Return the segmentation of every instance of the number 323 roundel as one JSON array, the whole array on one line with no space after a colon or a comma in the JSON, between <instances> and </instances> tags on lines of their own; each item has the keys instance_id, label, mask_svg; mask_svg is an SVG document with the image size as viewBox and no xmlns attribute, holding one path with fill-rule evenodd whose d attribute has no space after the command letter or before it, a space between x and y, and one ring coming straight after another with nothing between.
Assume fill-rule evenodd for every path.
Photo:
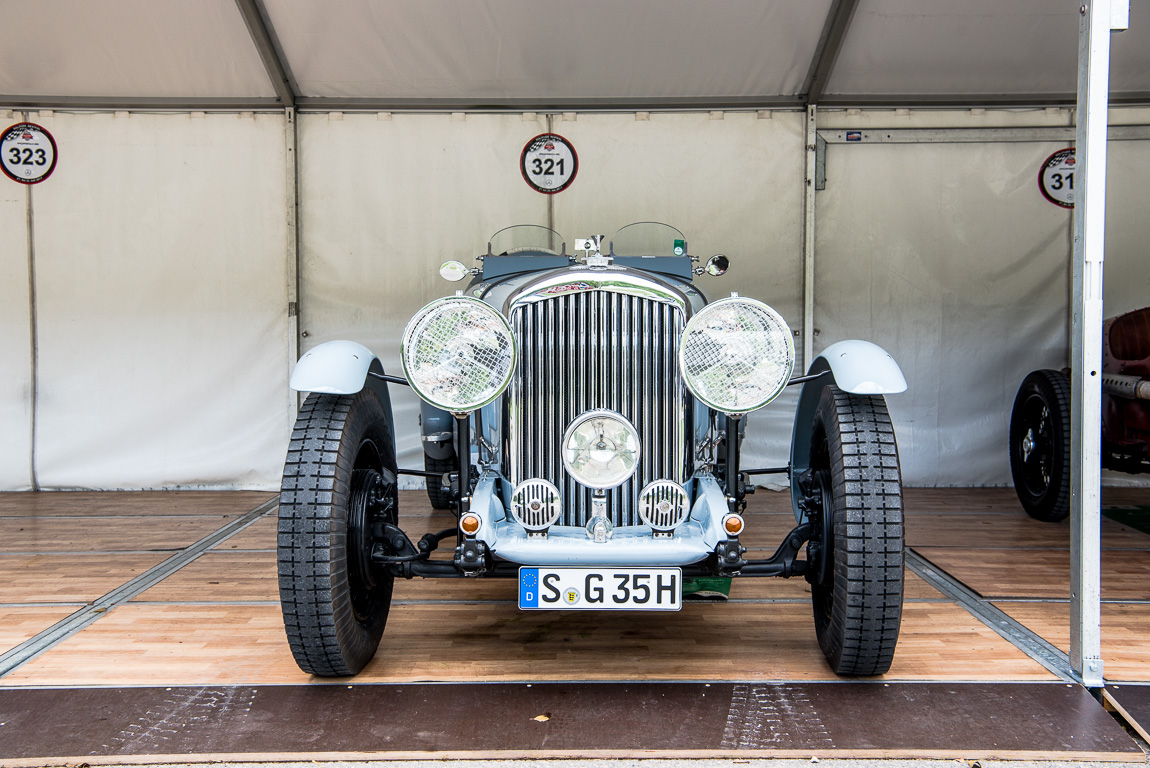
<instances>
[{"instance_id":1,"label":"number 323 roundel","mask_svg":"<svg viewBox=\"0 0 1150 768\"><path fill-rule=\"evenodd\" d=\"M551 133L546 133L535 137L526 144L521 155L521 171L526 182L536 191L546 194L555 194L567 188L574 181L578 167L578 157L572 145L564 137Z\"/></svg>"},{"instance_id":2,"label":"number 323 roundel","mask_svg":"<svg viewBox=\"0 0 1150 768\"><path fill-rule=\"evenodd\" d=\"M50 133L40 126L33 123L19 123L4 130L0 137L0 165L5 175L15 181L25 184L33 184L43 181L52 173L56 164L56 145Z\"/></svg>"}]
</instances>

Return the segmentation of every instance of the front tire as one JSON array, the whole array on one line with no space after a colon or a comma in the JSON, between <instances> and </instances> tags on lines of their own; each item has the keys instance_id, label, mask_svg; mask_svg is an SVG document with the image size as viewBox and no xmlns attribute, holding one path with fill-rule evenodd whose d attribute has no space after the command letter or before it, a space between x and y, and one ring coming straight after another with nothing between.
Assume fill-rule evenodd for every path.
<instances>
[{"instance_id":1,"label":"front tire","mask_svg":"<svg viewBox=\"0 0 1150 768\"><path fill-rule=\"evenodd\" d=\"M310 394L301 408L287 453L281 489L278 534L278 568L281 603L286 633L294 658L303 671L322 676L356 675L375 656L390 608L394 578L387 568L371 561L373 523L397 523L397 490L393 435L387 412L375 392L367 388L353 395Z\"/></svg>"},{"instance_id":2,"label":"front tire","mask_svg":"<svg viewBox=\"0 0 1150 768\"><path fill-rule=\"evenodd\" d=\"M817 640L835 674L852 676L885 674L891 666L900 627L903 598L903 517L900 470L895 436L883 396L845 394L830 384L823 389L815 414L811 455L815 552L821 551L823 569L812 563L812 600Z\"/></svg>"},{"instance_id":3,"label":"front tire","mask_svg":"<svg viewBox=\"0 0 1150 768\"><path fill-rule=\"evenodd\" d=\"M1063 521L1070 513L1070 489L1071 391L1069 377L1059 371L1045 369L1031 372L1021 383L1012 409L1009 439L1011 471L1016 492L1025 511L1033 518L1047 522Z\"/></svg>"}]
</instances>

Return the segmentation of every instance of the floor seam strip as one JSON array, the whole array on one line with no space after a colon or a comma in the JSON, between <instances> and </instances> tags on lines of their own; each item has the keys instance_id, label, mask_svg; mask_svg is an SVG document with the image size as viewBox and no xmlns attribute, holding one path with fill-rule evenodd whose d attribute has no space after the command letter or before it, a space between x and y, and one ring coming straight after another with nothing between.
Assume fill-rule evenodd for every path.
<instances>
[{"instance_id":1,"label":"floor seam strip","mask_svg":"<svg viewBox=\"0 0 1150 768\"><path fill-rule=\"evenodd\" d=\"M187 548L172 547L160 549L138 550L40 550L0 552L0 558L11 556L27 557L36 556L59 556L80 557L84 556L161 555L178 553Z\"/></svg>"},{"instance_id":2,"label":"floor seam strip","mask_svg":"<svg viewBox=\"0 0 1150 768\"><path fill-rule=\"evenodd\" d=\"M226 524L219 529L166 559L157 565L93 601L74 613L6 652L0 655L0 678L4 677L20 666L33 659L96 621L115 607L142 593L193 561L212 548L254 522L278 505L278 498L273 498Z\"/></svg>"},{"instance_id":3,"label":"floor seam strip","mask_svg":"<svg viewBox=\"0 0 1150 768\"><path fill-rule=\"evenodd\" d=\"M909 569L932 586L955 601L972 615L1039 664L1068 683L1081 683L1070 663L1068 655L993 605L981 599L968 587L912 549L906 549L905 554L906 565Z\"/></svg>"}]
</instances>

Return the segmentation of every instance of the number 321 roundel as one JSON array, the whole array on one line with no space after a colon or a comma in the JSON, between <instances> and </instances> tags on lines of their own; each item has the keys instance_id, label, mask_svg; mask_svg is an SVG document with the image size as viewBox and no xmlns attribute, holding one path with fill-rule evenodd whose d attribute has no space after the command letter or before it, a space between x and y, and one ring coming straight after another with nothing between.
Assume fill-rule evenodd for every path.
<instances>
[{"instance_id":1,"label":"number 321 roundel","mask_svg":"<svg viewBox=\"0 0 1150 768\"><path fill-rule=\"evenodd\" d=\"M545 194L554 194L567 188L574 180L578 167L578 157L572 145L564 137L551 133L546 133L535 137L526 144L521 155L521 169L524 179L533 189Z\"/></svg>"},{"instance_id":2,"label":"number 321 roundel","mask_svg":"<svg viewBox=\"0 0 1150 768\"><path fill-rule=\"evenodd\" d=\"M56 164L56 145L51 135L42 127L32 123L19 123L6 129L0 137L0 166L5 174L15 181L26 184L34 184L44 180L51 174Z\"/></svg>"}]
</instances>

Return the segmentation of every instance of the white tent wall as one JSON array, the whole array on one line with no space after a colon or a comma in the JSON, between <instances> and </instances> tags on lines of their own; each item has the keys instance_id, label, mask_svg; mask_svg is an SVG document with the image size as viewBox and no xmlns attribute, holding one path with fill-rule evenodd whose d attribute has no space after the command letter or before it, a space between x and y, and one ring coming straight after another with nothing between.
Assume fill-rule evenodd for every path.
<instances>
[{"instance_id":1,"label":"white tent wall","mask_svg":"<svg viewBox=\"0 0 1150 768\"><path fill-rule=\"evenodd\" d=\"M718 112L581 114L574 120L554 122L554 129L574 144L581 160L578 177L568 190L554 196L556 228L568 239L612 232L636 221L660 221L676 227L686 235L690 253L704 263L712 254L723 253L732 260L730 271L720 278L699 277L695 284L712 300L737 290L771 304L797 330L802 319L802 230L804 113L792 111Z\"/></svg>"},{"instance_id":2,"label":"white tent wall","mask_svg":"<svg viewBox=\"0 0 1150 768\"><path fill-rule=\"evenodd\" d=\"M548 199L528 188L518 170L519 155L525 142L546 130L545 117L531 115L326 113L299 115L300 241L300 325L303 351L326 340L349 339L363 343L380 357L386 370L400 375L399 336L410 317L429 300L450 294L464 285L445 282L437 270L444 260L455 259L472 266L496 230L516 224L548 224ZM402 467L423 468L416 396L404 386L389 387L396 426L398 460Z\"/></svg>"},{"instance_id":3,"label":"white tent wall","mask_svg":"<svg viewBox=\"0 0 1150 768\"><path fill-rule=\"evenodd\" d=\"M1148 203L1147 184L1150 179L1150 141L1110 141L1108 147L1106 254L1104 268L1104 315L1110 317L1150 305L1150 207Z\"/></svg>"},{"instance_id":4,"label":"white tent wall","mask_svg":"<svg viewBox=\"0 0 1150 768\"><path fill-rule=\"evenodd\" d=\"M909 392L887 398L898 432L904 479L915 486L1010 484L1007 436L1011 406L1021 380L1030 370L1068 366L1067 344L1072 213L1043 199L1036 180L1044 159L1069 143L999 143L837 144L827 148L827 187L816 196L816 350L841 337L855 334L884 346L899 362L908 378ZM1114 171L1110 176L1106 295L1125 297L1107 305L1131 308L1149 303L1130 294L1147 281L1142 245L1150 235L1141 185L1148 172L1146 142L1112 142ZM998 113L999 125L1027 126L1049 122L1047 115ZM937 127L936 115L899 119L899 128ZM837 115L828 122L862 127L875 117ZM964 112L949 115L950 125L962 124ZM986 120L973 117L972 128Z\"/></svg>"},{"instance_id":5,"label":"white tent wall","mask_svg":"<svg viewBox=\"0 0 1150 768\"><path fill-rule=\"evenodd\" d=\"M28 201L31 190L23 185L11 183L5 178L0 186L0 270L0 391L0 490L25 490L32 487L31 458L31 430L32 368L28 261Z\"/></svg>"},{"instance_id":6,"label":"white tent wall","mask_svg":"<svg viewBox=\"0 0 1150 768\"><path fill-rule=\"evenodd\" d=\"M288 431L292 401L285 388L290 362L287 310L289 256L292 252L283 113L159 114L124 113L42 114L37 121L54 134L61 158L53 175L34 190L34 220L38 378L35 457L38 482L43 488L276 488Z\"/></svg>"},{"instance_id":7,"label":"white tent wall","mask_svg":"<svg viewBox=\"0 0 1150 768\"><path fill-rule=\"evenodd\" d=\"M714 298L735 290L773 303L796 328L801 323L803 120L801 112L606 114L544 115L305 115L300 117L301 245L301 329L306 332L305 347L334 338L351 338L372 348L390 371L398 371L399 334L418 307L459 287L439 278L437 267L450 257L471 265L495 230L516 224L554 225L572 250L575 238L605 234L636 221L665 221L685 232L692 253L704 258L720 252L732 257L732 271L722 278L701 278L699 285ZM556 196L541 195L525 184L518 166L521 149L531 138L550 129L570 140L579 154L579 172L572 186ZM753 417L771 430L756 425L747 461L785 460L793 404L782 404ZM418 402L404 387L392 387L400 466L422 467L417 422Z\"/></svg>"},{"instance_id":8,"label":"white tent wall","mask_svg":"<svg viewBox=\"0 0 1150 768\"><path fill-rule=\"evenodd\" d=\"M1150 141L1110 141L1108 145L1106 252L1104 267L1104 317L1112 317L1150 305L1150 218L1147 214L1146 182L1150 175ZM1103 485L1150 485L1150 477L1102 470Z\"/></svg>"},{"instance_id":9,"label":"white tent wall","mask_svg":"<svg viewBox=\"0 0 1150 768\"><path fill-rule=\"evenodd\" d=\"M554 198L557 229L568 239L606 234L635 221L662 221L684 232L691 252L703 265L712 254L723 253L731 259L731 269L722 277L699 276L694 284L711 300L737 293L765 301L781 313L793 330L802 329L804 113L793 111L717 111L713 112L581 114L573 121L555 122L555 130L573 143L579 152L580 170L574 185ZM748 416L743 466L786 465L797 390L789 390L770 406Z\"/></svg>"},{"instance_id":10,"label":"white tent wall","mask_svg":"<svg viewBox=\"0 0 1150 768\"><path fill-rule=\"evenodd\" d=\"M0 381L0 489L28 488L31 483L31 344L27 228L28 194L32 195L38 367L35 473L43 488L276 488L294 400L285 387L295 344L287 314L294 247L284 115L277 113L56 113L32 115L55 135L62 160L50 180L31 189L8 182L0 199L0 316L5 376ZM736 291L765 300L801 330L804 115L798 111L710 113L450 114L305 113L298 116L301 347L340 337L362 341L398 373L398 338L407 320L418 307L459 287L439 279L437 266L450 257L471 265L495 229L518 223L553 224L569 242L638 220L663 220L683 230L696 256L726 253L733 261L729 274L697 283L712 298ZM993 143L831 145L827 155L827 189L816 196L816 351L841 338L867 338L889 349L906 371L911 391L889 398L900 439L905 480L914 485L1009 484L1005 433L1015 389L1029 369L1065 366L1071 214L1042 199L1037 190L1038 166L1060 143ZM1106 290L1108 315L1145 305L1150 284L1143 246L1150 238L1141 185L1150 169L1150 142L1111 142ZM570 189L550 197L531 190L519 175L518 156L528 139L550 129L567 137L580 153L580 173ZM795 394L789 391L777 404L750 417L748 464L784 463ZM420 466L416 398L405 388L392 386L402 466ZM972 126L1069 125L1069 114L991 111ZM873 127L896 118L865 112L819 114L824 127ZM902 128L953 127L959 115L915 111L896 117ZM1146 123L1144 110L1126 122Z\"/></svg>"}]
</instances>

